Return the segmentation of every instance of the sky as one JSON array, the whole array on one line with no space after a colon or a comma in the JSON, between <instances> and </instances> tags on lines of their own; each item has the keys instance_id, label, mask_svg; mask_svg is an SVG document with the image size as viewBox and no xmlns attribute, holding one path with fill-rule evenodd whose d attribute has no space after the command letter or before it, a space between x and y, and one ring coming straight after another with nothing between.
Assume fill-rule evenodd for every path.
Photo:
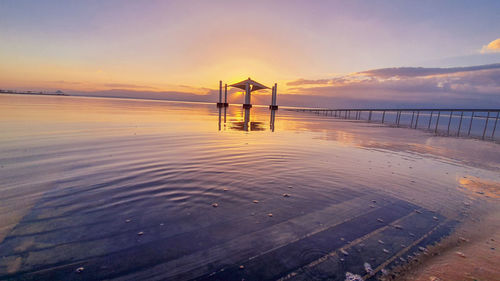
<instances>
[{"instance_id":1,"label":"sky","mask_svg":"<svg viewBox=\"0 0 500 281\"><path fill-rule=\"evenodd\" d=\"M251 77L267 86L278 82L279 94L278 101L290 105L360 106L390 103L394 105L451 105L500 106L500 50L500 1L423 0L319 1L315 0L251 1L199 1L191 0L169 1L94 0L78 1L0 0L0 88L53 91L59 89L72 94L123 96L211 101L216 94L219 79L229 84ZM255 103L268 103L269 92L255 93ZM231 90L231 102L240 102L241 96Z\"/></svg>"}]
</instances>

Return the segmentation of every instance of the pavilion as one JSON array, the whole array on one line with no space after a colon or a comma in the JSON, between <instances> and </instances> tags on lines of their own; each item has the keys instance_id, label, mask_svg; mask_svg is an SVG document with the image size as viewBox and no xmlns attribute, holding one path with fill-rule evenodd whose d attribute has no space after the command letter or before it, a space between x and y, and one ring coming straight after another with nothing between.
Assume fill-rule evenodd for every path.
<instances>
[{"instance_id":1,"label":"pavilion","mask_svg":"<svg viewBox=\"0 0 500 281\"><path fill-rule=\"evenodd\" d=\"M245 97L243 105L244 108L252 108L251 99L251 93L258 90L269 89L269 87L255 81L250 78L242 81L228 86L241 89L245 91ZM226 107L228 106L227 99L227 84L225 84L225 101L226 102L222 103L222 81L220 81L219 102L217 105ZM276 82L272 89L272 98L271 102L270 109L276 109L279 107L276 105L277 85Z\"/></svg>"}]
</instances>

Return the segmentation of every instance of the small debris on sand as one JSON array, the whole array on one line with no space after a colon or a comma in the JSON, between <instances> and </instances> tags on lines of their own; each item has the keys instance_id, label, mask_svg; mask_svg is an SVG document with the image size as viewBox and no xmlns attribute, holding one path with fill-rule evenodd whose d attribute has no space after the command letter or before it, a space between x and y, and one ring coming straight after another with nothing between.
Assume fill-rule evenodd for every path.
<instances>
[{"instance_id":1,"label":"small debris on sand","mask_svg":"<svg viewBox=\"0 0 500 281\"><path fill-rule=\"evenodd\" d=\"M383 251L385 253L389 253L390 251L384 248Z\"/></svg>"},{"instance_id":2,"label":"small debris on sand","mask_svg":"<svg viewBox=\"0 0 500 281\"><path fill-rule=\"evenodd\" d=\"M80 267L76 269L75 272L80 273L84 271L84 267Z\"/></svg>"},{"instance_id":3,"label":"small debris on sand","mask_svg":"<svg viewBox=\"0 0 500 281\"><path fill-rule=\"evenodd\" d=\"M386 244L381 240L378 240L378 243L384 245L382 244Z\"/></svg>"},{"instance_id":4,"label":"small debris on sand","mask_svg":"<svg viewBox=\"0 0 500 281\"><path fill-rule=\"evenodd\" d=\"M268 213L268 216L271 217L274 215L272 213Z\"/></svg>"},{"instance_id":5,"label":"small debris on sand","mask_svg":"<svg viewBox=\"0 0 500 281\"><path fill-rule=\"evenodd\" d=\"M377 221L383 223L385 221L383 219L379 218L378 217Z\"/></svg>"},{"instance_id":6,"label":"small debris on sand","mask_svg":"<svg viewBox=\"0 0 500 281\"><path fill-rule=\"evenodd\" d=\"M375 208L375 206L373 205L369 205L370 208Z\"/></svg>"},{"instance_id":7,"label":"small debris on sand","mask_svg":"<svg viewBox=\"0 0 500 281\"><path fill-rule=\"evenodd\" d=\"M218 203L214 203L211 205L215 208L218 207Z\"/></svg>"},{"instance_id":8,"label":"small debris on sand","mask_svg":"<svg viewBox=\"0 0 500 281\"><path fill-rule=\"evenodd\" d=\"M373 204L374 203L378 202L376 200L372 200Z\"/></svg>"},{"instance_id":9,"label":"small debris on sand","mask_svg":"<svg viewBox=\"0 0 500 281\"><path fill-rule=\"evenodd\" d=\"M290 197L290 194L285 193L284 192L283 197Z\"/></svg>"},{"instance_id":10,"label":"small debris on sand","mask_svg":"<svg viewBox=\"0 0 500 281\"><path fill-rule=\"evenodd\" d=\"M433 219L437 221L438 220L440 220L435 216L433 216Z\"/></svg>"},{"instance_id":11,"label":"small debris on sand","mask_svg":"<svg viewBox=\"0 0 500 281\"><path fill-rule=\"evenodd\" d=\"M346 276L345 281L362 281L364 280L362 276L348 272L346 272Z\"/></svg>"},{"instance_id":12,"label":"small debris on sand","mask_svg":"<svg viewBox=\"0 0 500 281\"><path fill-rule=\"evenodd\" d=\"M288 184L288 188L293 188L293 186L289 185Z\"/></svg>"},{"instance_id":13,"label":"small debris on sand","mask_svg":"<svg viewBox=\"0 0 500 281\"><path fill-rule=\"evenodd\" d=\"M256 204L260 202L257 200L253 200L253 204L254 203Z\"/></svg>"},{"instance_id":14,"label":"small debris on sand","mask_svg":"<svg viewBox=\"0 0 500 281\"><path fill-rule=\"evenodd\" d=\"M419 210L415 210L415 211L417 214L421 214L423 213Z\"/></svg>"},{"instance_id":15,"label":"small debris on sand","mask_svg":"<svg viewBox=\"0 0 500 281\"><path fill-rule=\"evenodd\" d=\"M340 251L343 255L348 256L349 254L346 250L342 249Z\"/></svg>"},{"instance_id":16,"label":"small debris on sand","mask_svg":"<svg viewBox=\"0 0 500 281\"><path fill-rule=\"evenodd\" d=\"M414 234L410 232L409 235L409 236L414 237L415 237L415 234Z\"/></svg>"},{"instance_id":17,"label":"small debris on sand","mask_svg":"<svg viewBox=\"0 0 500 281\"><path fill-rule=\"evenodd\" d=\"M240 269L244 269L245 268L244 265L240 265L239 268Z\"/></svg>"},{"instance_id":18,"label":"small debris on sand","mask_svg":"<svg viewBox=\"0 0 500 281\"><path fill-rule=\"evenodd\" d=\"M459 251L457 251L456 254L461 257L464 258L466 258L465 254Z\"/></svg>"},{"instance_id":19,"label":"small debris on sand","mask_svg":"<svg viewBox=\"0 0 500 281\"><path fill-rule=\"evenodd\" d=\"M130 219L126 219L125 222L126 223L128 223L132 221Z\"/></svg>"},{"instance_id":20,"label":"small debris on sand","mask_svg":"<svg viewBox=\"0 0 500 281\"><path fill-rule=\"evenodd\" d=\"M421 246L418 248L418 249L423 252L426 252L427 250L427 249Z\"/></svg>"},{"instance_id":21,"label":"small debris on sand","mask_svg":"<svg viewBox=\"0 0 500 281\"><path fill-rule=\"evenodd\" d=\"M394 228L401 230L404 228L400 225L394 225Z\"/></svg>"},{"instance_id":22,"label":"small debris on sand","mask_svg":"<svg viewBox=\"0 0 500 281\"><path fill-rule=\"evenodd\" d=\"M224 188L223 191L228 191L228 188Z\"/></svg>"},{"instance_id":23,"label":"small debris on sand","mask_svg":"<svg viewBox=\"0 0 500 281\"><path fill-rule=\"evenodd\" d=\"M459 240L463 242L467 242L470 240L467 240L467 239L463 237L459 237Z\"/></svg>"},{"instance_id":24,"label":"small debris on sand","mask_svg":"<svg viewBox=\"0 0 500 281\"><path fill-rule=\"evenodd\" d=\"M373 272L373 270L370 264L366 262L364 263L364 267L365 271L369 274L372 274Z\"/></svg>"},{"instance_id":25,"label":"small debris on sand","mask_svg":"<svg viewBox=\"0 0 500 281\"><path fill-rule=\"evenodd\" d=\"M141 236L145 233L141 231L142 232L138 232L137 235Z\"/></svg>"}]
</instances>

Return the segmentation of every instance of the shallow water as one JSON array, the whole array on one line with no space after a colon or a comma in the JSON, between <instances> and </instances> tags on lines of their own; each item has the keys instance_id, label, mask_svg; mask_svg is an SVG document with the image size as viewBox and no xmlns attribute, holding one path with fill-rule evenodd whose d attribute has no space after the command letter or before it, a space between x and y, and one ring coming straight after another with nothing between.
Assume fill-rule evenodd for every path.
<instances>
[{"instance_id":1,"label":"shallow water","mask_svg":"<svg viewBox=\"0 0 500 281\"><path fill-rule=\"evenodd\" d=\"M179 280L201 279L214 280L325 279L344 280L347 272L367 277L379 276L383 270L403 261L418 248L435 242L448 233L467 216L479 216L497 203L500 180L500 146L496 143L448 137L437 137L425 132L408 129L399 129L356 121L341 120L290 111L285 108L272 112L262 106L246 111L236 105L220 110L212 104L97 98L0 95L0 254L0 279L91 280L111 279L136 280L156 279ZM374 272L365 271L367 262Z\"/></svg>"}]
</instances>

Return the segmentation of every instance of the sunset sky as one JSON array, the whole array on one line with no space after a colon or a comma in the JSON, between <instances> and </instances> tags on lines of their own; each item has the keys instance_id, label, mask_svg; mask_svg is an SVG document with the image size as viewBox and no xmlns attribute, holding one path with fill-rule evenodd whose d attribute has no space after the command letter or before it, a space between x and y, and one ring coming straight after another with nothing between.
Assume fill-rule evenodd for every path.
<instances>
[{"instance_id":1,"label":"sunset sky","mask_svg":"<svg viewBox=\"0 0 500 281\"><path fill-rule=\"evenodd\" d=\"M122 91L134 96L175 95L175 99L197 100L192 94L205 96L199 100L207 100L212 97L220 79L232 83L249 77L268 85L277 82L285 104L305 105L307 96L317 96L316 103L331 102L353 106L366 102L398 100L400 104L411 103L426 104L437 95L436 104L454 101L458 104L476 102L478 106L500 102L500 1L305 1L131 1L121 0L51 1L0 0L0 89L49 90L59 89L72 93L114 93Z\"/></svg>"}]
</instances>

